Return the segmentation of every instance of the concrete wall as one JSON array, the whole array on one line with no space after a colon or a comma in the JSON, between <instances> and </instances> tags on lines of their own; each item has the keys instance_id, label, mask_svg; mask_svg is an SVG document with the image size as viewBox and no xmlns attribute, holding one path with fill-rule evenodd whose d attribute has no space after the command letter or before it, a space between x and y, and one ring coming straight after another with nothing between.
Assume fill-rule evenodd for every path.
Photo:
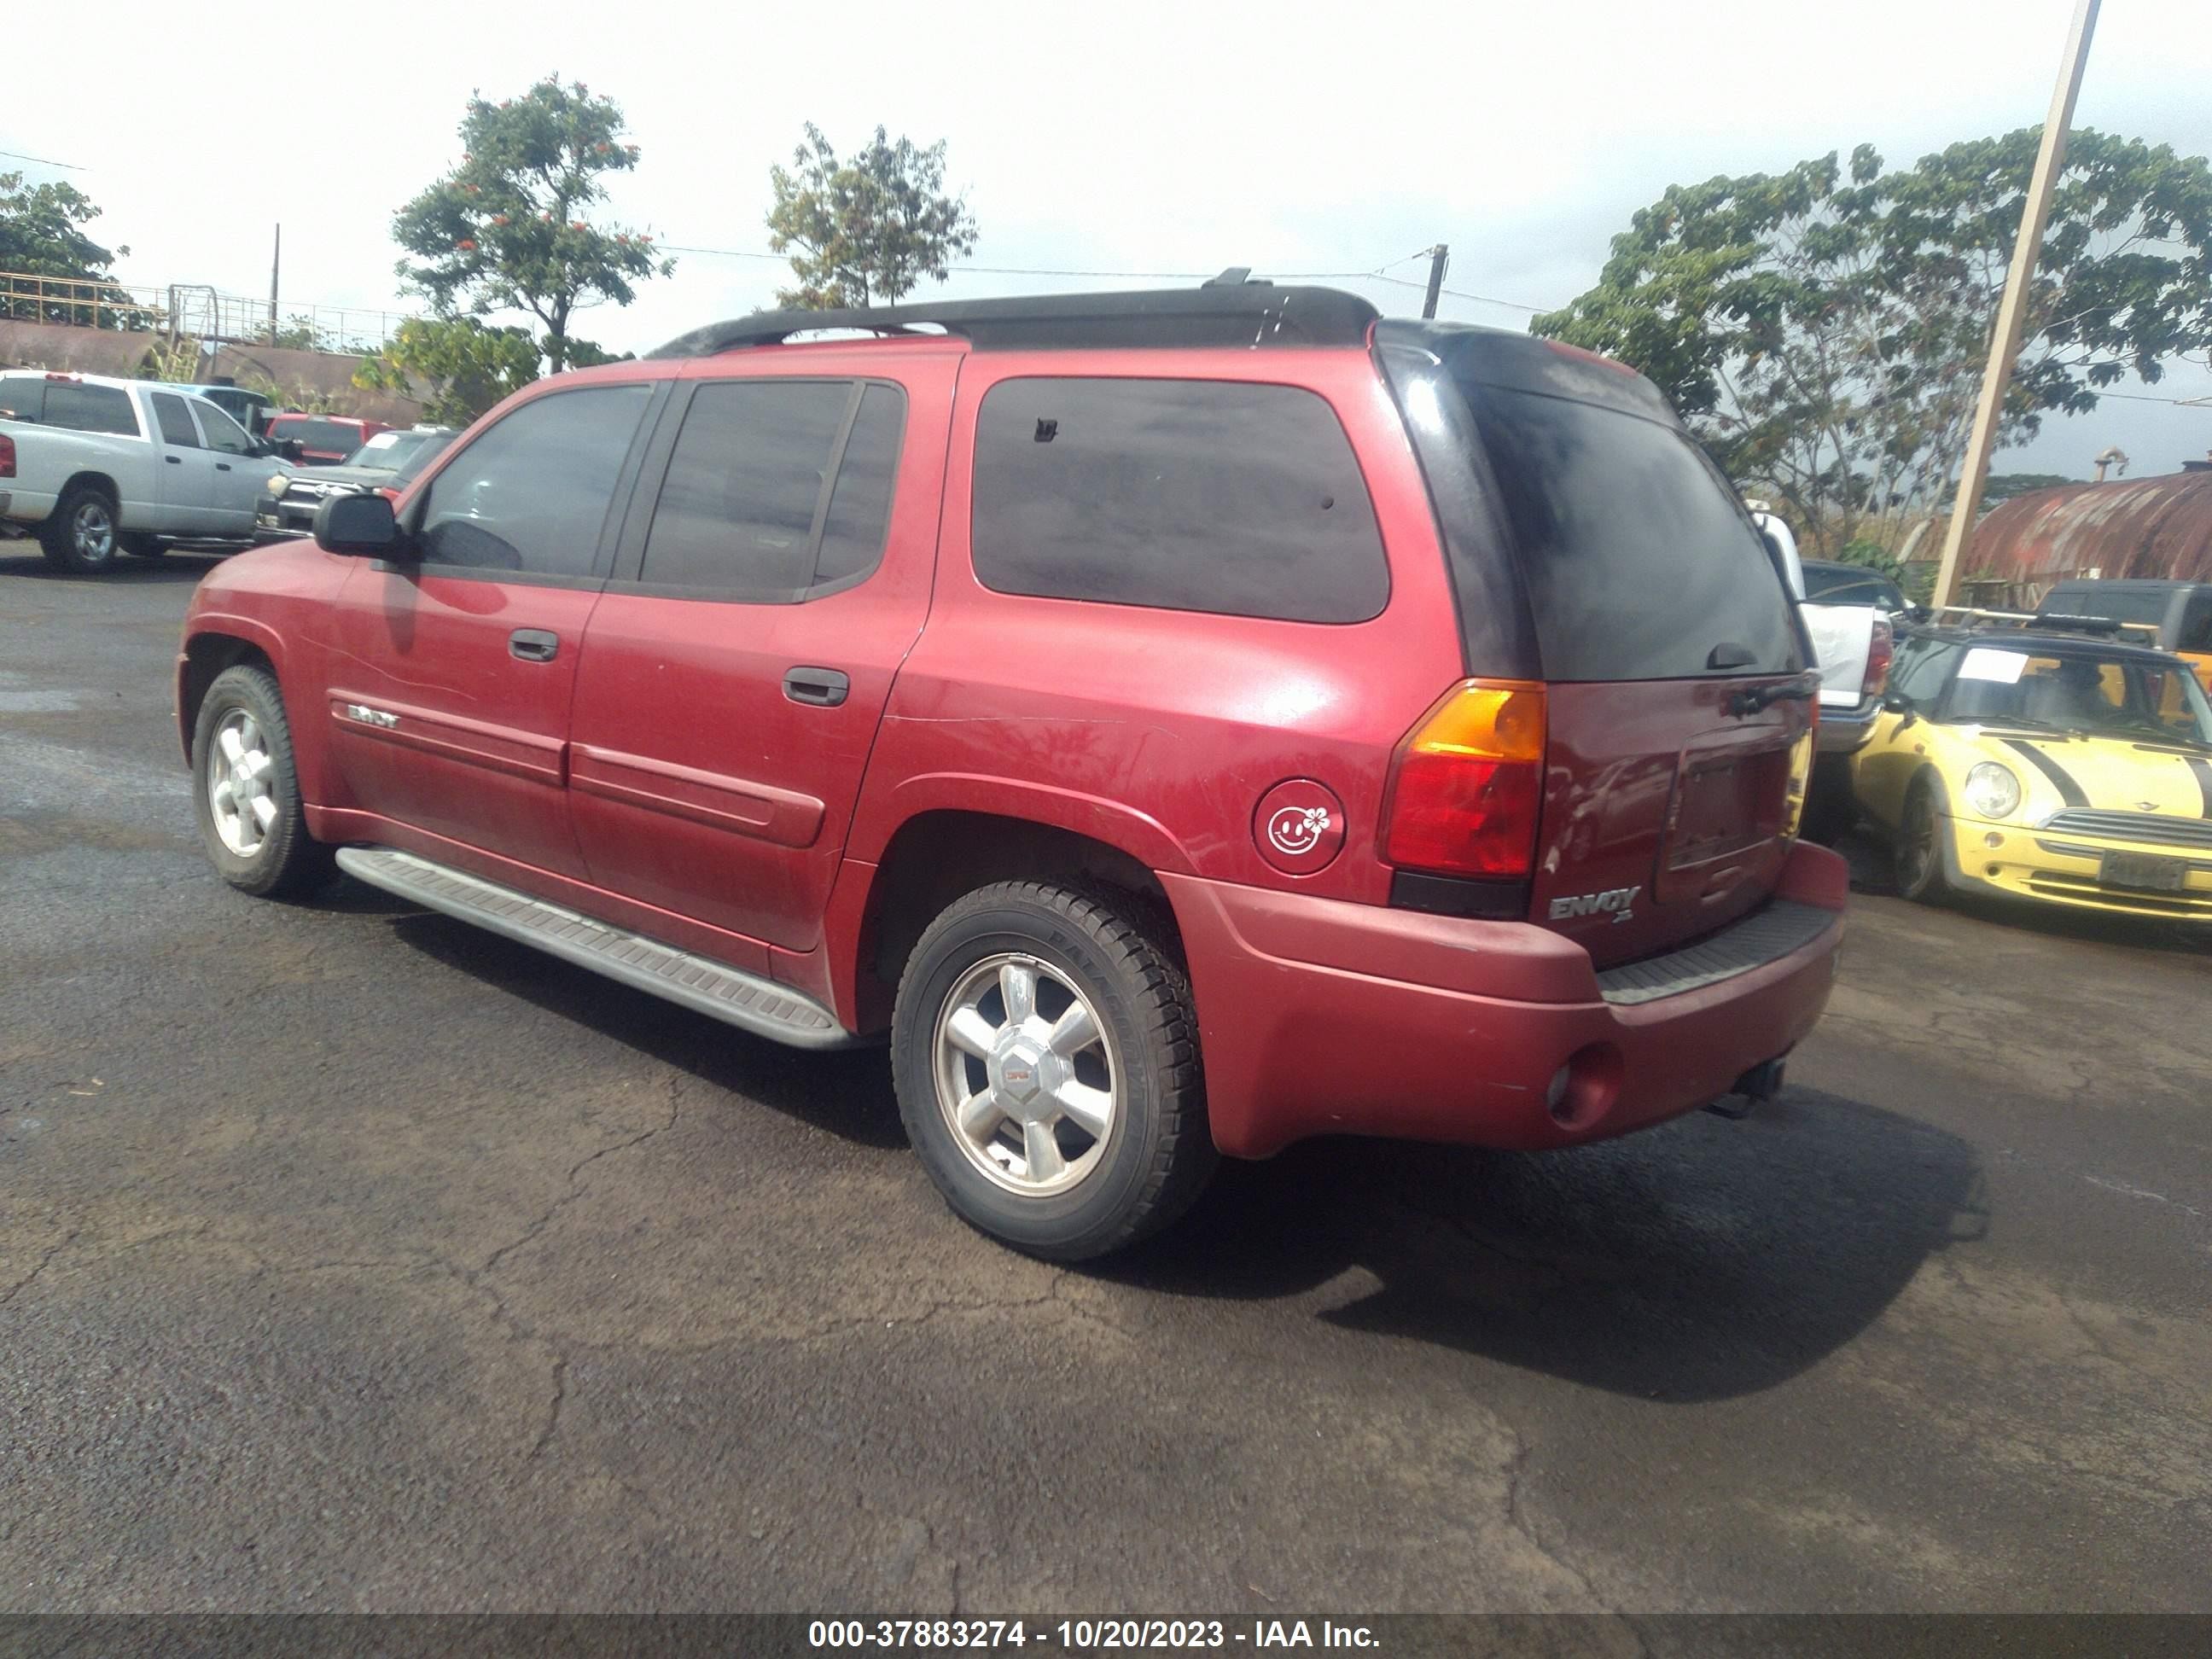
<instances>
[{"instance_id":1,"label":"concrete wall","mask_svg":"<svg viewBox=\"0 0 2212 1659\"><path fill-rule=\"evenodd\" d=\"M289 399L302 391L322 392L335 399L334 411L403 427L421 420L421 404L393 394L355 389L350 378L362 360L356 356L255 346L223 345L216 349L211 362L204 354L199 380L209 382L222 376L258 390L271 383ZM25 367L130 378L137 376L147 353L159 342L157 335L0 319L0 368Z\"/></svg>"}]
</instances>

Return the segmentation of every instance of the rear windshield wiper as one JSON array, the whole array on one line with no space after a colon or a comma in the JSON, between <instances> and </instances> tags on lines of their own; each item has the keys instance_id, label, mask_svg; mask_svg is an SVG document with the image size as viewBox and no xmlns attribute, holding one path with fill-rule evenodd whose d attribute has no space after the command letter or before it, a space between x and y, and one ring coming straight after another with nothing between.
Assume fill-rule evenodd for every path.
<instances>
[{"instance_id":1,"label":"rear windshield wiper","mask_svg":"<svg viewBox=\"0 0 2212 1659\"><path fill-rule=\"evenodd\" d=\"M1816 672L1792 679L1733 692L1728 702L1728 713L1739 718L1757 713L1773 703L1784 701L1810 701L1817 697L1820 686L1820 677Z\"/></svg>"}]
</instances>

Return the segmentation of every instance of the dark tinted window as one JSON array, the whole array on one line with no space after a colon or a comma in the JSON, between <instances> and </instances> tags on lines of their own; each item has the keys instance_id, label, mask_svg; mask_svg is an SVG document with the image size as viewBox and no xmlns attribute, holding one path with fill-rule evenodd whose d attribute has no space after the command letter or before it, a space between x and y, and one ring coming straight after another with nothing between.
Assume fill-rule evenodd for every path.
<instances>
[{"instance_id":1,"label":"dark tinted window","mask_svg":"<svg viewBox=\"0 0 2212 1659\"><path fill-rule=\"evenodd\" d=\"M2065 585L2055 589L2040 607L2041 614L2057 616L2081 616L2163 627L2172 597L2168 591L2110 588L2100 583ZM2148 643L2148 635L2135 632L2130 642Z\"/></svg>"},{"instance_id":2,"label":"dark tinted window","mask_svg":"<svg viewBox=\"0 0 2212 1659\"><path fill-rule=\"evenodd\" d=\"M156 392L151 398L163 442L171 447L193 448L200 447L199 435L182 397L173 393Z\"/></svg>"},{"instance_id":3,"label":"dark tinted window","mask_svg":"<svg viewBox=\"0 0 2212 1659\"><path fill-rule=\"evenodd\" d=\"M42 375L0 375L0 417L34 422L41 418L46 382Z\"/></svg>"},{"instance_id":4,"label":"dark tinted window","mask_svg":"<svg viewBox=\"0 0 2212 1659\"><path fill-rule=\"evenodd\" d=\"M233 455L246 455L252 453L252 441L244 429L223 410L213 404L203 399L196 399L196 412L209 448Z\"/></svg>"},{"instance_id":5,"label":"dark tinted window","mask_svg":"<svg viewBox=\"0 0 2212 1659\"><path fill-rule=\"evenodd\" d=\"M1900 592L1891 580L1873 571L1851 567L1808 563L1803 567L1808 600L1840 605L1870 605L1893 615L1906 608Z\"/></svg>"},{"instance_id":6,"label":"dark tinted window","mask_svg":"<svg viewBox=\"0 0 2212 1659\"><path fill-rule=\"evenodd\" d=\"M617 479L652 392L643 385L592 387L543 396L513 411L473 441L428 484L419 536L426 562L451 566L566 576L590 574Z\"/></svg>"},{"instance_id":7,"label":"dark tinted window","mask_svg":"<svg viewBox=\"0 0 2212 1659\"><path fill-rule=\"evenodd\" d=\"M307 451L344 456L351 454L362 442L361 428L325 420L303 418L282 420L273 423L271 435L280 440L297 440Z\"/></svg>"},{"instance_id":8,"label":"dark tinted window","mask_svg":"<svg viewBox=\"0 0 2212 1659\"><path fill-rule=\"evenodd\" d=\"M1353 623L1376 616L1388 600L1389 577L1370 501L1348 440L1328 403L1309 391L1276 386L1180 380L1039 378L1003 381L983 399L975 444L972 556L978 579L1000 592L1317 623Z\"/></svg>"},{"instance_id":9,"label":"dark tinted window","mask_svg":"<svg viewBox=\"0 0 2212 1659\"><path fill-rule=\"evenodd\" d=\"M1801 665L1783 580L1724 482L1682 434L1661 422L1564 398L1472 385L1463 387L1496 477L1521 563L1546 678L1566 681L1621 681L1705 676L1722 647L1741 647L1750 661L1732 673L1794 672Z\"/></svg>"},{"instance_id":10,"label":"dark tinted window","mask_svg":"<svg viewBox=\"0 0 2212 1659\"><path fill-rule=\"evenodd\" d=\"M2176 648L2192 653L2212 653L2212 589L2195 593L2190 600Z\"/></svg>"},{"instance_id":11,"label":"dark tinted window","mask_svg":"<svg viewBox=\"0 0 2212 1659\"><path fill-rule=\"evenodd\" d=\"M665 477L643 556L641 580L759 600L793 599L810 584L813 567L814 527L824 483L854 393L850 383L747 380L702 384L693 398Z\"/></svg>"},{"instance_id":12,"label":"dark tinted window","mask_svg":"<svg viewBox=\"0 0 2212 1659\"><path fill-rule=\"evenodd\" d=\"M129 394L120 389L64 381L48 381L43 420L48 426L91 433L137 435L137 418Z\"/></svg>"},{"instance_id":13,"label":"dark tinted window","mask_svg":"<svg viewBox=\"0 0 2212 1659\"><path fill-rule=\"evenodd\" d=\"M817 589L848 584L873 570L882 556L901 445L904 404L903 394L889 386L866 386L842 458L837 480L831 495L813 577Z\"/></svg>"}]
</instances>

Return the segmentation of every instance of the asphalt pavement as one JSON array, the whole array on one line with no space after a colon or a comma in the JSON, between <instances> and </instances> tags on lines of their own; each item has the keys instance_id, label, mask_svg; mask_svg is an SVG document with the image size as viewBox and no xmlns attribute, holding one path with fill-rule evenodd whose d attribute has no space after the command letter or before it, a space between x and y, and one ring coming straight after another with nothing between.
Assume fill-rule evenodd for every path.
<instances>
[{"instance_id":1,"label":"asphalt pavement","mask_svg":"<svg viewBox=\"0 0 2212 1659\"><path fill-rule=\"evenodd\" d=\"M304 906L255 901L224 888L199 853L170 705L179 620L205 560L177 556L89 581L52 575L26 542L0 542L0 1610L815 1610L1014 1612L2212 1608L2212 951L2169 930L1911 907L1886 894L1869 848L1836 997L1778 1102L1738 1123L1706 1115L1570 1155L1518 1156L1368 1143L1316 1144L1224 1175L1193 1219L1127 1260L1069 1271L1013 1256L953 1220L904 1149L883 1055L793 1054L351 884Z\"/></svg>"}]
</instances>

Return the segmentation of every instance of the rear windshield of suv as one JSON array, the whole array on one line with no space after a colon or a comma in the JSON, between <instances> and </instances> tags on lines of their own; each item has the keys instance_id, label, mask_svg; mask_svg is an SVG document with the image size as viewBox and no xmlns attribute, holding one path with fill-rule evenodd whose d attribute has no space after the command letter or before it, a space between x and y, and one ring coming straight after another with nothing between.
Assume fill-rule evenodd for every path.
<instances>
[{"instance_id":1,"label":"rear windshield of suv","mask_svg":"<svg viewBox=\"0 0 2212 1659\"><path fill-rule=\"evenodd\" d=\"M271 436L279 440L297 440L306 450L349 456L363 442L359 427L313 418L275 422Z\"/></svg>"},{"instance_id":2,"label":"rear windshield of suv","mask_svg":"<svg viewBox=\"0 0 2212 1659\"><path fill-rule=\"evenodd\" d=\"M1417 351L1393 349L1400 325L1384 325L1377 335L1447 532L1473 673L1538 672L1546 680L1602 682L1790 673L1802 669L1802 649L1780 573L1726 481L1667 414L1653 389L1615 368L1553 353L1541 343L1476 330L1423 331ZM1469 613L1514 605L1513 582L1501 580L1494 540L1477 498L1487 493L1499 507L1534 641L1506 619Z\"/></svg>"}]
</instances>

